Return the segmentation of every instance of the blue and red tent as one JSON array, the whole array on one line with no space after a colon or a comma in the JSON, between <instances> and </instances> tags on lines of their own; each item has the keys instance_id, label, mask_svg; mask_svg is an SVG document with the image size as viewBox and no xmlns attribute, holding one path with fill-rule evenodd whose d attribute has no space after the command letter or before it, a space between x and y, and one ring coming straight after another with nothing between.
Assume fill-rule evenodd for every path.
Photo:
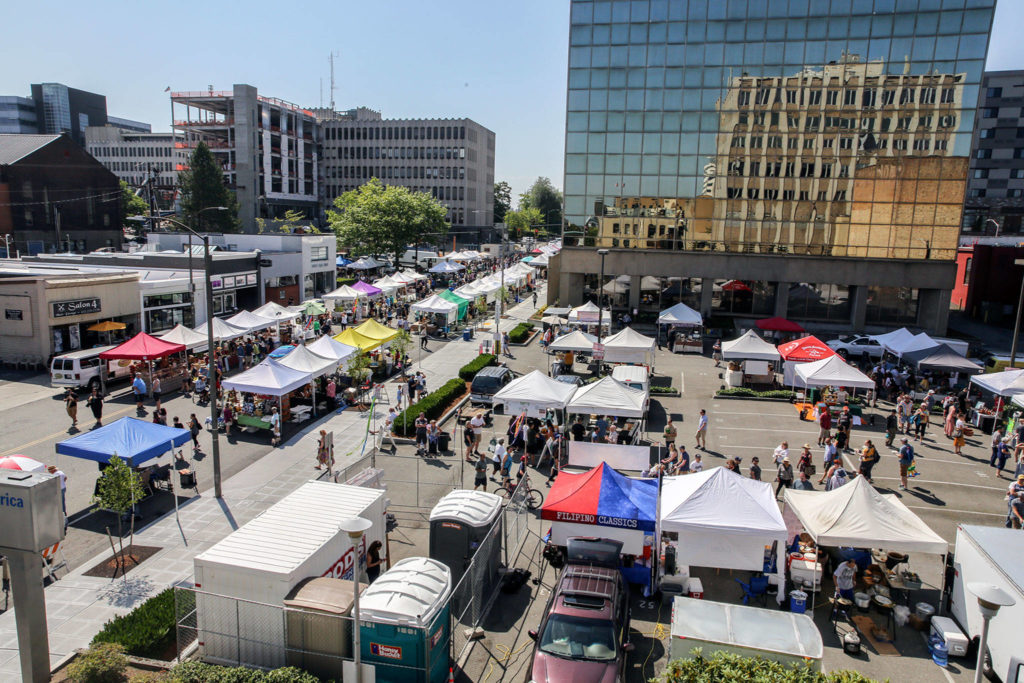
<instances>
[{"instance_id":1,"label":"blue and red tent","mask_svg":"<svg viewBox=\"0 0 1024 683\"><path fill-rule=\"evenodd\" d=\"M627 477L604 463L583 473L560 472L542 508L542 519L552 521L585 524L631 530L654 532L657 509L658 485L655 479L635 479Z\"/></svg>"}]
</instances>

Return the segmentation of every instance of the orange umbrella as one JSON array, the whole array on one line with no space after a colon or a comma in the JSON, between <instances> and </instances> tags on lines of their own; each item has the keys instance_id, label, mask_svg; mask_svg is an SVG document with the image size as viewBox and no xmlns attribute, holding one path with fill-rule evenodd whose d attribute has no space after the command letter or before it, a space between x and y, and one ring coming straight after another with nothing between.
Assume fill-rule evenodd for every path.
<instances>
[{"instance_id":1,"label":"orange umbrella","mask_svg":"<svg viewBox=\"0 0 1024 683\"><path fill-rule=\"evenodd\" d=\"M127 329L126 328L126 324L112 321L99 322L88 327L86 330L100 332L107 332Z\"/></svg>"}]
</instances>

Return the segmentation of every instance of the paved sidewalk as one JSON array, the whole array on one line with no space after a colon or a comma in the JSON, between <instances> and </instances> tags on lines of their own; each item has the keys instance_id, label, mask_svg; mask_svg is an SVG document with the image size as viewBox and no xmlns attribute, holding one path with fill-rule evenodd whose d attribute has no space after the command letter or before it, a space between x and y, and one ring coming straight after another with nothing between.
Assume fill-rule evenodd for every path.
<instances>
[{"instance_id":1,"label":"paved sidewalk","mask_svg":"<svg viewBox=\"0 0 1024 683\"><path fill-rule=\"evenodd\" d=\"M369 412L347 410L310 423L301 433L223 483L224 499L218 500L209 492L193 498L179 508L178 518L172 513L135 532L135 544L161 547L161 551L122 578L113 581L83 575L110 553L105 551L45 588L51 666L73 650L86 647L107 620L129 611L154 594L193 575L193 558L314 477L316 442L320 428L334 432L337 466L340 470L362 457L361 445ZM477 355L481 340L479 333L474 341L453 340L411 368L422 370L428 378L428 389L435 389L457 373L458 369ZM20 666L13 608L0 615L0 680L20 679ZM500 329L509 330L536 310L529 300L511 308ZM381 405L374 413L379 425L387 409ZM538 300L544 301L543 285ZM365 446L368 454L372 441Z\"/></svg>"}]
</instances>

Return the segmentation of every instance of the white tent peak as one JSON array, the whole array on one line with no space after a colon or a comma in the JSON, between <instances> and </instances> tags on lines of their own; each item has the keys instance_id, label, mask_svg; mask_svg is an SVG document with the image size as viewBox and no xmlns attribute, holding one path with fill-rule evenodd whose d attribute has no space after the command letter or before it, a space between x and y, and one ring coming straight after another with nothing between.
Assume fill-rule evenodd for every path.
<instances>
[{"instance_id":1,"label":"white tent peak","mask_svg":"<svg viewBox=\"0 0 1024 683\"><path fill-rule=\"evenodd\" d=\"M325 335L305 346L311 351L321 356L339 361L343 361L352 355L358 352L358 348L338 341L329 336Z\"/></svg>"},{"instance_id":2,"label":"white tent peak","mask_svg":"<svg viewBox=\"0 0 1024 683\"><path fill-rule=\"evenodd\" d=\"M611 347L636 348L649 348L653 349L656 343L654 338L643 335L629 327L625 327L619 332L606 338L603 342L606 348Z\"/></svg>"},{"instance_id":3,"label":"white tent peak","mask_svg":"<svg viewBox=\"0 0 1024 683\"><path fill-rule=\"evenodd\" d=\"M795 371L806 386L823 386L850 387L870 389L875 387L875 382L861 371L845 362L838 354L821 360L796 365Z\"/></svg>"},{"instance_id":4,"label":"white tent peak","mask_svg":"<svg viewBox=\"0 0 1024 683\"><path fill-rule=\"evenodd\" d=\"M597 337L578 330L573 331L559 337L552 341L548 348L555 351L563 351L584 352L591 351L597 340Z\"/></svg>"},{"instance_id":5,"label":"white tent peak","mask_svg":"<svg viewBox=\"0 0 1024 683\"><path fill-rule=\"evenodd\" d=\"M786 528L777 504L771 494L771 484L744 477L723 467L715 467L704 471L683 476L665 477L663 483L661 518L663 530L672 530L673 523L704 526L710 528L727 528L733 533L762 535L766 533L786 535Z\"/></svg>"},{"instance_id":6,"label":"white tent peak","mask_svg":"<svg viewBox=\"0 0 1024 683\"><path fill-rule=\"evenodd\" d=\"M781 357L776 347L759 336L754 330L750 329L738 338L722 343L723 359L739 359L773 361L778 361Z\"/></svg>"},{"instance_id":7,"label":"white tent peak","mask_svg":"<svg viewBox=\"0 0 1024 683\"><path fill-rule=\"evenodd\" d=\"M193 349L198 347L207 345L208 339L206 333L201 334L188 328L180 323L166 333L159 335L158 338L172 343L185 345L188 349Z\"/></svg>"},{"instance_id":8,"label":"white tent peak","mask_svg":"<svg viewBox=\"0 0 1024 683\"><path fill-rule=\"evenodd\" d=\"M658 324L667 324L683 326L701 326L703 322L702 316L695 310L681 302L659 313Z\"/></svg>"},{"instance_id":9,"label":"white tent peak","mask_svg":"<svg viewBox=\"0 0 1024 683\"><path fill-rule=\"evenodd\" d=\"M566 404L577 388L573 385L558 381L547 376L538 370L534 370L512 381L496 393L493 398L495 402L518 401L535 403L553 407L564 408Z\"/></svg>"},{"instance_id":10,"label":"white tent peak","mask_svg":"<svg viewBox=\"0 0 1024 683\"><path fill-rule=\"evenodd\" d=\"M567 406L569 413L601 414L627 417L642 417L646 411L644 392L630 387L608 375L596 382L578 388Z\"/></svg>"},{"instance_id":11,"label":"white tent peak","mask_svg":"<svg viewBox=\"0 0 1024 683\"><path fill-rule=\"evenodd\" d=\"M280 365L309 374L315 377L322 375L336 368L338 364L338 360L315 353L306 346L301 344L296 346L286 355L277 361Z\"/></svg>"}]
</instances>

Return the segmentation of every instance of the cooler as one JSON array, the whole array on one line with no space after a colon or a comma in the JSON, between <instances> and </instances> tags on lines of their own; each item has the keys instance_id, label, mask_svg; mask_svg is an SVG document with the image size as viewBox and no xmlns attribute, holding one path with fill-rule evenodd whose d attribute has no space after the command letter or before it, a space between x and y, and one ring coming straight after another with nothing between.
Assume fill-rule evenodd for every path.
<instances>
[{"instance_id":1,"label":"cooler","mask_svg":"<svg viewBox=\"0 0 1024 683\"><path fill-rule=\"evenodd\" d=\"M949 655L961 657L966 656L969 642L968 640L953 620L947 617L933 616L931 620L930 635L936 635L943 640L946 645Z\"/></svg>"},{"instance_id":2,"label":"cooler","mask_svg":"<svg viewBox=\"0 0 1024 683\"><path fill-rule=\"evenodd\" d=\"M360 597L360 646L363 662L375 666L375 680L382 683L445 683L448 679L450 660L450 614L451 572L447 566L434 559L415 557L401 560L380 576Z\"/></svg>"},{"instance_id":3,"label":"cooler","mask_svg":"<svg viewBox=\"0 0 1024 683\"><path fill-rule=\"evenodd\" d=\"M699 578L692 577L688 579L687 591L689 598L700 599L704 599L704 591L702 583Z\"/></svg>"}]
</instances>

